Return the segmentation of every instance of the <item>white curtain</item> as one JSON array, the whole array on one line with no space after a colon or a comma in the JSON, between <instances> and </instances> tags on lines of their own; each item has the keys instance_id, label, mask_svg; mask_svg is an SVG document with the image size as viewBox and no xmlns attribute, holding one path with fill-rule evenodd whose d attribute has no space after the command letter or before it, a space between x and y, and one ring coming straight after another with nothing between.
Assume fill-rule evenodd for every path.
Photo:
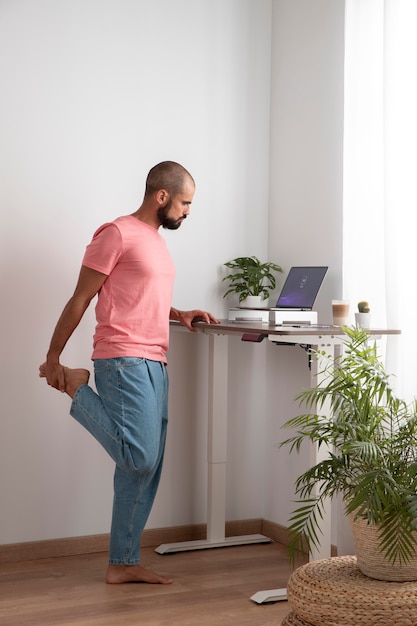
<instances>
[{"instance_id":1,"label":"white curtain","mask_svg":"<svg viewBox=\"0 0 417 626\"><path fill-rule=\"evenodd\" d=\"M359 300L369 300L373 326L402 329L401 337L387 340L386 359L387 370L396 374L394 381L398 392L409 400L417 394L417 157L417 0L346 0L345 59L344 203L343 282L344 296L350 300L354 309Z\"/></svg>"}]
</instances>

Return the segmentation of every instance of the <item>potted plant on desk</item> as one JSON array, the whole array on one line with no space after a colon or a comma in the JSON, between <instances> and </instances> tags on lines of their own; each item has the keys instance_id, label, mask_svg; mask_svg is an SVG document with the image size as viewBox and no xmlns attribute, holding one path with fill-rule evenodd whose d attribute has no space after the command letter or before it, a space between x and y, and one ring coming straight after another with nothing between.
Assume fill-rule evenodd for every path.
<instances>
[{"instance_id":1,"label":"potted plant on desk","mask_svg":"<svg viewBox=\"0 0 417 626\"><path fill-rule=\"evenodd\" d=\"M370 311L370 307L367 301L359 301L357 307L358 305L358 312L355 313L355 320L357 325L369 329L370 327L370 318L371 314Z\"/></svg>"},{"instance_id":2,"label":"potted plant on desk","mask_svg":"<svg viewBox=\"0 0 417 626\"><path fill-rule=\"evenodd\" d=\"M335 360L329 356L329 361L324 370L324 382L299 394L297 398L307 411L288 421L283 427L296 428L296 433L278 445L290 447L290 451L299 451L302 443L306 441L317 446L328 446L327 457L300 475L296 481L297 507L290 519L290 554L294 556L298 548L319 546L320 524L326 501L341 493L346 512L351 522L358 566L365 575L382 580L417 580L417 400L409 404L395 395L383 364L377 354L375 342L371 342L369 331L363 328L343 327L347 336L342 354ZM326 400L331 405L331 415L321 413Z\"/></svg>"},{"instance_id":3,"label":"potted plant on desk","mask_svg":"<svg viewBox=\"0 0 417 626\"><path fill-rule=\"evenodd\" d=\"M282 272L282 268L273 262L267 262L263 263L255 256L249 257L238 257L224 264L228 268L234 270L222 279L229 282L229 286L223 297L235 292L239 297L239 305L254 308L260 308L262 305L262 301L267 299L270 293L276 286L276 280L273 272L277 273Z\"/></svg>"}]
</instances>

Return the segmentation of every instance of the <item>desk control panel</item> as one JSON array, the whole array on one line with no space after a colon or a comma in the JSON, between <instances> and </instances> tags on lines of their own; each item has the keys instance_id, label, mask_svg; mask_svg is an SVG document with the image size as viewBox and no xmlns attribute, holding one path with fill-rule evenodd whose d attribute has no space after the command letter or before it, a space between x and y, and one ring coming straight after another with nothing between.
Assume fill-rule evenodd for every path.
<instances>
[{"instance_id":1,"label":"desk control panel","mask_svg":"<svg viewBox=\"0 0 417 626\"><path fill-rule=\"evenodd\" d=\"M241 341L259 343L263 341L268 335L264 333L243 333L241 337Z\"/></svg>"}]
</instances>

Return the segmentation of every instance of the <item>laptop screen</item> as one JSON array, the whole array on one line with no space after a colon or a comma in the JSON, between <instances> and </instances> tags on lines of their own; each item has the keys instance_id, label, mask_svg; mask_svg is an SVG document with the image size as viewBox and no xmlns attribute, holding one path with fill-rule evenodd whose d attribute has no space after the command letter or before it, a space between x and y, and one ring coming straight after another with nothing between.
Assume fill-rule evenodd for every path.
<instances>
[{"instance_id":1,"label":"laptop screen","mask_svg":"<svg viewBox=\"0 0 417 626\"><path fill-rule=\"evenodd\" d=\"M286 308L311 310L328 268L327 266L311 266L309 267L292 267L289 272L280 294L275 308Z\"/></svg>"}]
</instances>

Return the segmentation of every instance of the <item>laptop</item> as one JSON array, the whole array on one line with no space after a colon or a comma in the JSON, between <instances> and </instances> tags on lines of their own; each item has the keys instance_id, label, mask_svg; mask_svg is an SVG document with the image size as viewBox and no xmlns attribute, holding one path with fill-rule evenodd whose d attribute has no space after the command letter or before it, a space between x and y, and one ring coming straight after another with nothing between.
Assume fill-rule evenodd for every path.
<instances>
[{"instance_id":1,"label":"laptop","mask_svg":"<svg viewBox=\"0 0 417 626\"><path fill-rule=\"evenodd\" d=\"M327 266L300 266L298 267L291 267L277 301L276 305L272 310L286 309L311 311L328 268Z\"/></svg>"},{"instance_id":2,"label":"laptop","mask_svg":"<svg viewBox=\"0 0 417 626\"><path fill-rule=\"evenodd\" d=\"M277 325L317 325L317 313L312 310L316 298L328 268L327 266L301 266L291 268L280 293L275 307L269 308L250 309L243 307L229 309L229 320L239 322L267 322Z\"/></svg>"}]
</instances>

